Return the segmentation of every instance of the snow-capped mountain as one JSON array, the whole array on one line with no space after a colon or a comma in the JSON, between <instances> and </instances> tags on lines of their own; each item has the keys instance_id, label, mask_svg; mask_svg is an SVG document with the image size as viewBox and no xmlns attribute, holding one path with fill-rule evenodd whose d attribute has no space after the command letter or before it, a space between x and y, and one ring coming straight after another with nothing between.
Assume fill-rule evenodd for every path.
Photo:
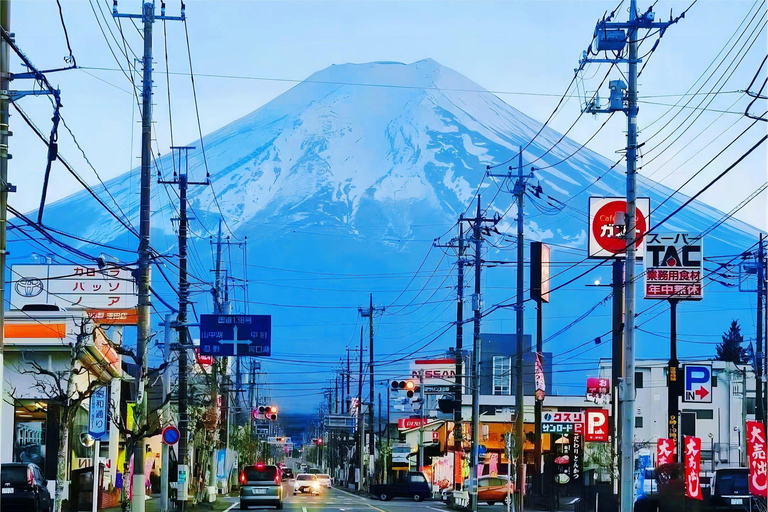
<instances>
[{"instance_id":1,"label":"snow-capped mountain","mask_svg":"<svg viewBox=\"0 0 768 512\"><path fill-rule=\"evenodd\" d=\"M203 138L212 187L190 187L189 194L200 261L193 262L198 278L209 278L209 236L216 231L220 208L235 241L247 238L251 310L274 314L276 352L283 338L300 354L308 350L340 355L356 324L357 305L366 304L369 289L378 303L396 302L381 320L382 353L393 353L424 338L414 349L431 340L427 335L452 317L453 258L434 249L405 293L401 294L436 237L456 235L456 230L446 233L468 205L489 166L509 159L540 130L541 124L460 74L430 59L408 64L389 62L335 65L318 72L274 100ZM523 165L546 168L534 173L544 192L569 204L563 212L551 217L531 208L526 223L526 236L555 244L554 259L567 263L586 257L587 201L590 195L623 196L624 167L607 170L614 163L567 138L555 146L562 135L546 127L523 152ZM134 239L84 191L46 207L47 224L104 243L134 248ZM547 331L556 332L601 298L578 281L553 297ZM755 244L758 230L731 218L706 236L707 255L735 254ZM173 225L175 194L153 184L153 245L157 251L174 251ZM681 310L701 310L705 323L691 321L690 328L699 333L720 334L737 310L747 325L746 297L727 293L734 310L711 313L719 292ZM112 207L118 204L137 226L138 173L138 168L106 183L111 198L98 186L95 191ZM667 223L663 230L699 233L714 225L724 213L696 201ZM556 341L564 350L594 337L609 328L609 310L599 310ZM489 269L484 280L486 305L513 296L513 271L508 266ZM483 184L483 202L495 197L491 211L506 212L512 196L487 178ZM651 197L652 209L672 192L667 187L640 178L639 193ZM188 158L191 180L204 180L206 172L199 140ZM496 319L489 317L484 330L514 330L510 314L501 311ZM666 216L687 198L678 195L653 212L652 219ZM665 341L649 336L647 356L666 356ZM164 178L171 177L173 158L168 153L157 160ZM493 249L493 259L514 260L514 249ZM439 341L424 350L449 346L452 329ZM587 267L583 265L555 279L555 285ZM509 229L514 218L510 213L498 228ZM667 332L664 314L652 324ZM696 354L714 354L714 346L699 349ZM608 355L605 346L589 355ZM235 262L231 274L244 277ZM680 328L684 331L690 325L686 317Z\"/></svg>"}]
</instances>

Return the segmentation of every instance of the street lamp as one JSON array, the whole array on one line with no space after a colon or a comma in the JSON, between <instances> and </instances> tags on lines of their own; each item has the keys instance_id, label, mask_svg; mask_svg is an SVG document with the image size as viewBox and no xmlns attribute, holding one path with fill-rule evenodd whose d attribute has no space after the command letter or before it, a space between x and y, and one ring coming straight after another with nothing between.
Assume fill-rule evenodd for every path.
<instances>
[{"instance_id":1,"label":"street lamp","mask_svg":"<svg viewBox=\"0 0 768 512\"><path fill-rule=\"evenodd\" d=\"M711 469L713 473L715 469L715 458L714 445L713 434L709 432L708 436L710 440L711 448Z\"/></svg>"}]
</instances>

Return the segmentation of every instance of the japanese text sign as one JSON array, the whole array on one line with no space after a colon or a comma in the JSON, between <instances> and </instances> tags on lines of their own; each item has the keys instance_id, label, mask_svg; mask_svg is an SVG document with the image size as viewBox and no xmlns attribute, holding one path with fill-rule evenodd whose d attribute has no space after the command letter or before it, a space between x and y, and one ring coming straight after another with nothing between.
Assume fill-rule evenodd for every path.
<instances>
[{"instance_id":1,"label":"japanese text sign","mask_svg":"<svg viewBox=\"0 0 768 512\"><path fill-rule=\"evenodd\" d=\"M686 497L699 500L703 499L701 491L700 474L701 439L693 436L685 436L684 440L685 454L684 458L685 490Z\"/></svg>"},{"instance_id":2,"label":"japanese text sign","mask_svg":"<svg viewBox=\"0 0 768 512\"><path fill-rule=\"evenodd\" d=\"M590 442L609 442L609 421L608 411L603 409L588 409L585 414L585 441Z\"/></svg>"},{"instance_id":3,"label":"japanese text sign","mask_svg":"<svg viewBox=\"0 0 768 512\"><path fill-rule=\"evenodd\" d=\"M656 466L657 468L663 465L673 463L675 460L675 449L676 445L675 440L667 438L659 438L657 441L657 462Z\"/></svg>"},{"instance_id":4,"label":"japanese text sign","mask_svg":"<svg viewBox=\"0 0 768 512\"><path fill-rule=\"evenodd\" d=\"M218 356L269 356L271 352L271 315L200 315L200 354Z\"/></svg>"},{"instance_id":5,"label":"japanese text sign","mask_svg":"<svg viewBox=\"0 0 768 512\"><path fill-rule=\"evenodd\" d=\"M107 386L102 386L93 392L90 398L89 417L89 434L96 439L101 439L107 432L108 423L107 420Z\"/></svg>"},{"instance_id":6,"label":"japanese text sign","mask_svg":"<svg viewBox=\"0 0 768 512\"><path fill-rule=\"evenodd\" d=\"M684 385L683 402L712 403L712 366L700 364L683 364Z\"/></svg>"},{"instance_id":7,"label":"japanese text sign","mask_svg":"<svg viewBox=\"0 0 768 512\"><path fill-rule=\"evenodd\" d=\"M69 309L77 309L122 310L135 308L139 302L134 280L130 269L113 266L102 267L85 265L13 265L11 271L11 309L18 309L31 304L47 304Z\"/></svg>"},{"instance_id":8,"label":"japanese text sign","mask_svg":"<svg viewBox=\"0 0 768 512\"><path fill-rule=\"evenodd\" d=\"M584 423L584 413L580 412L557 412L545 411L543 414L542 421L550 423Z\"/></svg>"},{"instance_id":9,"label":"japanese text sign","mask_svg":"<svg viewBox=\"0 0 768 512\"><path fill-rule=\"evenodd\" d=\"M703 298L703 257L701 237L691 235L684 233L651 233L646 236L645 257L644 261L646 266L645 283L645 298L656 299L699 300Z\"/></svg>"},{"instance_id":10,"label":"japanese text sign","mask_svg":"<svg viewBox=\"0 0 768 512\"><path fill-rule=\"evenodd\" d=\"M749 463L749 490L752 495L765 497L768 496L768 460L766 454L766 437L765 428L762 422L756 421L746 421L746 430L747 452Z\"/></svg>"},{"instance_id":11,"label":"japanese text sign","mask_svg":"<svg viewBox=\"0 0 768 512\"><path fill-rule=\"evenodd\" d=\"M589 231L588 254L589 258L612 258L624 256L627 247L630 242L626 232L628 222L626 218L627 206L626 197L589 197ZM636 199L636 231L633 237L637 249L636 258L640 260L643 256L644 244L644 238L650 227L650 198L643 197Z\"/></svg>"}]
</instances>

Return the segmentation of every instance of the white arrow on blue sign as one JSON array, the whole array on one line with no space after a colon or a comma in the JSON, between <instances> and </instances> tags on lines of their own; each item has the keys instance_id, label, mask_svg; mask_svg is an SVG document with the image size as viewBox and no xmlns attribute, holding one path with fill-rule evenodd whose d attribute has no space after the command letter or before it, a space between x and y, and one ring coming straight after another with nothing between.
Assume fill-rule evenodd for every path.
<instances>
[{"instance_id":1,"label":"white arrow on blue sign","mask_svg":"<svg viewBox=\"0 0 768 512\"><path fill-rule=\"evenodd\" d=\"M90 398L89 417L89 434L97 440L102 438L107 432L108 427L107 410L107 386L102 386L93 392Z\"/></svg>"},{"instance_id":2,"label":"white arrow on blue sign","mask_svg":"<svg viewBox=\"0 0 768 512\"><path fill-rule=\"evenodd\" d=\"M271 315L200 315L200 355L227 356L271 356Z\"/></svg>"}]
</instances>

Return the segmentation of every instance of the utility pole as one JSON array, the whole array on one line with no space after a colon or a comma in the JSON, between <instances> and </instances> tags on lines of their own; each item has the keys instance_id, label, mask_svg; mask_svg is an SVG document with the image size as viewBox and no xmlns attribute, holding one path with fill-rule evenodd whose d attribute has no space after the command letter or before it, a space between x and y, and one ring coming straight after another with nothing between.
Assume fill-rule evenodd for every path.
<instances>
[{"instance_id":1,"label":"utility pole","mask_svg":"<svg viewBox=\"0 0 768 512\"><path fill-rule=\"evenodd\" d=\"M457 300L455 362L456 379L454 397L454 490L459 490L461 486L463 443L463 430L462 403L463 391L462 380L464 379L463 372L463 329L464 315L463 311L464 299L463 295L464 289L464 237L463 224L460 222L459 229L458 249Z\"/></svg>"},{"instance_id":2,"label":"utility pole","mask_svg":"<svg viewBox=\"0 0 768 512\"><path fill-rule=\"evenodd\" d=\"M188 230L187 207L187 191L189 185L209 185L209 181L197 182L188 180L188 155L193 146L177 146L170 149L178 152L179 171L174 170L173 179L164 181L159 175L158 184L179 185L179 229L178 236L179 258L179 304L176 328L178 334L179 350L178 402L179 414L179 430L180 434L178 459L180 466L188 466L188 451L187 447L188 437L188 351L191 347L189 340L187 320L187 308L189 304L189 287L187 267L187 244ZM177 494L179 512L184 512L186 500L185 486L180 485ZM190 476L188 472L187 481Z\"/></svg>"},{"instance_id":3,"label":"utility pole","mask_svg":"<svg viewBox=\"0 0 768 512\"><path fill-rule=\"evenodd\" d=\"M172 336L172 314L168 312L165 316L163 325L164 329L164 360L166 367L162 376L164 412L164 417L167 418L166 414L170 413L171 378L170 373L170 360ZM169 447L166 443L162 443L161 452L161 491L160 508L161 512L167 512L170 510L169 501L169 474L170 466Z\"/></svg>"},{"instance_id":4,"label":"utility pole","mask_svg":"<svg viewBox=\"0 0 768 512\"><path fill-rule=\"evenodd\" d=\"M627 117L626 170L626 200L627 204L626 219L626 266L624 278L624 366L619 395L621 409L620 476L620 512L632 512L634 501L634 459L635 345L634 341L635 319L635 288L637 233L636 202L637 148L637 121L638 38L638 29L650 30L657 29L661 35L668 27L682 19L683 14L666 22L654 22L655 15L650 8L638 17L636 0L630 0L628 22L611 22L614 13L598 22L594 34L596 45L594 53L598 54L602 51L616 53L616 58L590 58L590 52L584 52L577 71L582 71L586 63L628 63L627 84L620 80L611 81L610 107L604 109L592 102L584 110L590 113L610 113L623 110ZM629 47L627 58L623 58L625 45Z\"/></svg>"},{"instance_id":5,"label":"utility pole","mask_svg":"<svg viewBox=\"0 0 768 512\"><path fill-rule=\"evenodd\" d=\"M524 393L523 380L524 320L524 203L526 184L526 178L523 174L523 148L520 146L518 154L517 178L513 192L517 201L517 253L516 276L516 359L515 404L515 445L518 452L518 460L516 466L516 491L514 495L515 509L519 512L523 511L523 492L525 471L524 438ZM508 179L515 177L510 173L498 176ZM488 176L497 176L488 172ZM509 171L513 170L510 165Z\"/></svg>"},{"instance_id":6,"label":"utility pole","mask_svg":"<svg viewBox=\"0 0 768 512\"><path fill-rule=\"evenodd\" d=\"M477 483L477 466L479 462L479 431L480 427L479 420L481 344L480 333L480 324L482 316L481 277L482 260L481 256L483 236L482 227L484 223L490 223L494 226L499 220L498 216L491 219L484 218L481 211L481 198L478 194L476 216L472 218L460 217L459 222L469 222L473 230L473 241L475 245L474 263L475 273L474 293L472 298L474 315L474 327L472 365L472 390L473 398L472 421L472 455L470 463L470 479ZM470 492L471 509L476 512L478 506L477 485Z\"/></svg>"},{"instance_id":7,"label":"utility pole","mask_svg":"<svg viewBox=\"0 0 768 512\"><path fill-rule=\"evenodd\" d=\"M624 279L624 260L617 257L613 262L612 269L612 371L611 396L614 433L611 444L612 448L611 478L613 494L618 495L619 480L616 474L620 457L619 441L621 437L621 412L618 401L620 385L622 381L624 364L624 343L623 334L624 312L623 287Z\"/></svg>"},{"instance_id":8,"label":"utility pole","mask_svg":"<svg viewBox=\"0 0 768 512\"><path fill-rule=\"evenodd\" d=\"M372 469L375 456L374 408L374 402L375 398L374 391L374 317L377 312L384 313L385 307L373 307L372 292L369 297L369 307L366 309L362 308L358 308L360 315L369 319L369 397L368 409L370 435L369 442L369 457L371 462L369 464L369 483L372 482L373 473ZM361 358L362 356L362 346L361 348ZM362 406L362 396L361 398L361 408Z\"/></svg>"},{"instance_id":9,"label":"utility pole","mask_svg":"<svg viewBox=\"0 0 768 512\"><path fill-rule=\"evenodd\" d=\"M140 214L138 262L135 278L138 285L138 298L137 353L138 367L135 418L136 427L140 433L147 421L147 401L145 395L145 384L147 369L146 351L150 333L150 297L151 271L150 224L151 206L150 202L152 157L151 153L152 105L152 45L153 25L156 20L170 20L181 21L185 20L185 11L183 5L179 17L166 16L163 8L159 17L155 15L154 1L144 1L141 15L117 13L117 1L114 1L112 15L116 18L142 19L144 50L143 54L141 167L140 190ZM145 488L146 476L144 472L144 438L141 434L136 440L134 451L134 472L132 484L133 495L131 506L132 512L145 512ZM187 340L180 338L180 343L184 344ZM183 505L179 512L184 512Z\"/></svg>"},{"instance_id":10,"label":"utility pole","mask_svg":"<svg viewBox=\"0 0 768 512\"><path fill-rule=\"evenodd\" d=\"M0 90L4 93L0 94L0 403L4 402L4 346L5 296L4 292L5 286L5 274L7 251L6 231L7 223L7 207L8 193L14 188L8 183L9 137L10 133L9 126L9 112L10 98L4 92L10 90L10 65L9 61L10 55L8 43L4 40L0 44ZM10 0L0 0L0 21L3 31L10 33ZM2 453L2 436L0 436L0 453Z\"/></svg>"},{"instance_id":11,"label":"utility pole","mask_svg":"<svg viewBox=\"0 0 768 512\"><path fill-rule=\"evenodd\" d=\"M358 477L358 491L362 491L363 487L364 463L365 429L365 422L362 410L363 402L362 397L363 375L363 365L362 361L363 355L363 328L361 325L360 338L360 355L359 362L358 385L358 403L357 418L359 438L358 443L359 474Z\"/></svg>"},{"instance_id":12,"label":"utility pole","mask_svg":"<svg viewBox=\"0 0 768 512\"><path fill-rule=\"evenodd\" d=\"M418 461L418 471L421 471L424 466L424 426L425 416L424 416L426 404L426 395L423 382L423 370L419 370L420 407L419 410L420 414L419 429Z\"/></svg>"}]
</instances>

